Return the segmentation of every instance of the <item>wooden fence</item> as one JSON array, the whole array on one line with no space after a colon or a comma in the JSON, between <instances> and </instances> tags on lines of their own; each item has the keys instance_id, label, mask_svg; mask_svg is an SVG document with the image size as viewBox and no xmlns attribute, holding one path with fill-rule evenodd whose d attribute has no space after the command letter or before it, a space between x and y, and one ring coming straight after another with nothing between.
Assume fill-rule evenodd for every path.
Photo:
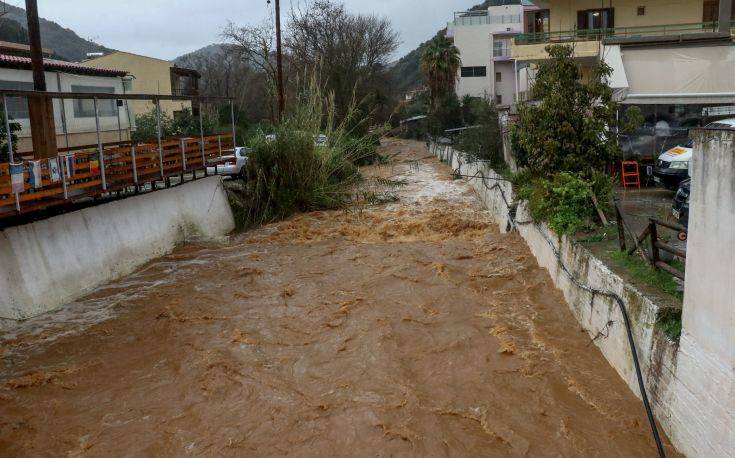
<instances>
[{"instance_id":1,"label":"wooden fence","mask_svg":"<svg viewBox=\"0 0 735 458\"><path fill-rule=\"evenodd\" d=\"M167 182L173 177L179 177L182 182L188 176L196 177L196 171L206 171L208 166L222 156L232 154L233 147L232 134L217 134L202 137L166 139L159 143L109 145L103 148L101 156L98 147L83 148L62 152L55 158L38 160L24 159L16 164L0 163L0 219L40 211L51 207L122 192L138 192L144 189L156 190L155 182ZM13 188L12 169L17 168L20 163L23 167L23 180ZM32 171L40 169L40 182L34 179L37 174Z\"/></svg>"}]
</instances>

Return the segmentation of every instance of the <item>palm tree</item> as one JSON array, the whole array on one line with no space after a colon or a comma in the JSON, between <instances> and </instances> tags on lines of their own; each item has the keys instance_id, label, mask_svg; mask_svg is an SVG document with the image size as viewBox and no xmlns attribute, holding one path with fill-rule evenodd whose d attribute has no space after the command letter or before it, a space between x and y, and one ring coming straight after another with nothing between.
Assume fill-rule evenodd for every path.
<instances>
[{"instance_id":1,"label":"palm tree","mask_svg":"<svg viewBox=\"0 0 735 458\"><path fill-rule=\"evenodd\" d=\"M427 45L424 50L421 59L421 70L424 75L429 87L431 94L432 107L434 107L437 100L454 90L457 79L457 74L461 64L460 52L445 35L440 33L433 38Z\"/></svg>"}]
</instances>

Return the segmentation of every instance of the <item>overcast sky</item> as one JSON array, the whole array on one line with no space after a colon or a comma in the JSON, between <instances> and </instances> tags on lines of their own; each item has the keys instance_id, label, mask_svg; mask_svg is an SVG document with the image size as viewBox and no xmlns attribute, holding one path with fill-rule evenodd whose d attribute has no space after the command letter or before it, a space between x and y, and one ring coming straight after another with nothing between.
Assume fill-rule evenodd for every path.
<instances>
[{"instance_id":1,"label":"overcast sky","mask_svg":"<svg viewBox=\"0 0 735 458\"><path fill-rule=\"evenodd\" d=\"M219 33L228 20L241 24L254 24L271 17L272 4L269 8L264 0L38 0L40 16L73 30L83 38L90 38L108 47L160 58L170 59L215 42L220 42ZM401 57L421 42L429 38L452 17L452 12L467 9L482 0L343 0L350 12L375 14L389 18L395 29L400 35L401 45L395 57ZM300 0L282 0L282 9L287 10ZM25 0L6 0L10 4L24 8ZM48 47L53 47L53 43L43 43Z\"/></svg>"}]
</instances>

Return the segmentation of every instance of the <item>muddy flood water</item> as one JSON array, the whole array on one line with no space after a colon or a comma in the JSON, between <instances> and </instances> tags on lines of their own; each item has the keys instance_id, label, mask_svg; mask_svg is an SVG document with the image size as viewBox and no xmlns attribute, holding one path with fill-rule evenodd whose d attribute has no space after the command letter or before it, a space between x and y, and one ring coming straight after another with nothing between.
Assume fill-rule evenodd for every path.
<instances>
[{"instance_id":1,"label":"muddy flood water","mask_svg":"<svg viewBox=\"0 0 735 458\"><path fill-rule=\"evenodd\" d=\"M575 321L563 299L517 234L501 235L489 221L472 190L435 159L421 142L386 140L386 152L399 153L393 164L366 171L405 181L395 192L398 200L358 211L309 213L231 238L223 243L189 244L59 311L6 327L2 332L0 391L0 456L221 456L656 456L642 403L631 393Z\"/></svg>"}]
</instances>

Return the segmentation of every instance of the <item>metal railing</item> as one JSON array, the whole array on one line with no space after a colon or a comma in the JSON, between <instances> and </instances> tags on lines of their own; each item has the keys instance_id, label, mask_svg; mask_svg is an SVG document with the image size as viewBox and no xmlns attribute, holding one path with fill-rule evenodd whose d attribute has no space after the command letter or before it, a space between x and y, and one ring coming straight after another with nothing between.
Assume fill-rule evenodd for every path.
<instances>
[{"instance_id":1,"label":"metal railing","mask_svg":"<svg viewBox=\"0 0 735 458\"><path fill-rule=\"evenodd\" d=\"M599 41L608 38L643 37L680 35L694 33L713 33L718 31L718 21L712 22L689 23L639 27L621 27L597 29L580 29L564 31L519 34L514 39L515 45L522 45L555 42L580 41Z\"/></svg>"},{"instance_id":2,"label":"metal railing","mask_svg":"<svg viewBox=\"0 0 735 458\"><path fill-rule=\"evenodd\" d=\"M160 187L197 179L197 173L206 177L211 170L217 173L217 165L224 155L234 154L236 137L233 100L229 98L217 97L191 97L136 94L90 93L71 93L0 90L0 98L3 102L5 125L1 127L6 138L3 146L7 154L6 162L0 162L0 220L15 216L94 199L153 191ZM17 123L10 117L7 101L8 97L42 97L60 100L62 133L56 134L66 137L67 146L53 150L50 158L32 152L19 152L13 140L11 124ZM135 101L152 102L155 126L154 138L144 142L128 140L103 143L104 129L101 125L105 115L101 113L100 104L110 100L119 100L117 106L127 111L127 104ZM198 125L191 134L178 137L164 137L160 100L195 101L199 104ZM96 143L69 146L68 119L64 119L64 100L92 100ZM224 102L230 104L231 132L206 135L201 106L204 102ZM120 116L117 116L117 126L120 130ZM73 132L74 135L85 135L85 132Z\"/></svg>"},{"instance_id":3,"label":"metal railing","mask_svg":"<svg viewBox=\"0 0 735 458\"><path fill-rule=\"evenodd\" d=\"M455 12L452 24L456 26L482 25L499 24L522 24L522 16L518 14L509 14L491 15L488 11L484 11L475 11Z\"/></svg>"}]
</instances>

